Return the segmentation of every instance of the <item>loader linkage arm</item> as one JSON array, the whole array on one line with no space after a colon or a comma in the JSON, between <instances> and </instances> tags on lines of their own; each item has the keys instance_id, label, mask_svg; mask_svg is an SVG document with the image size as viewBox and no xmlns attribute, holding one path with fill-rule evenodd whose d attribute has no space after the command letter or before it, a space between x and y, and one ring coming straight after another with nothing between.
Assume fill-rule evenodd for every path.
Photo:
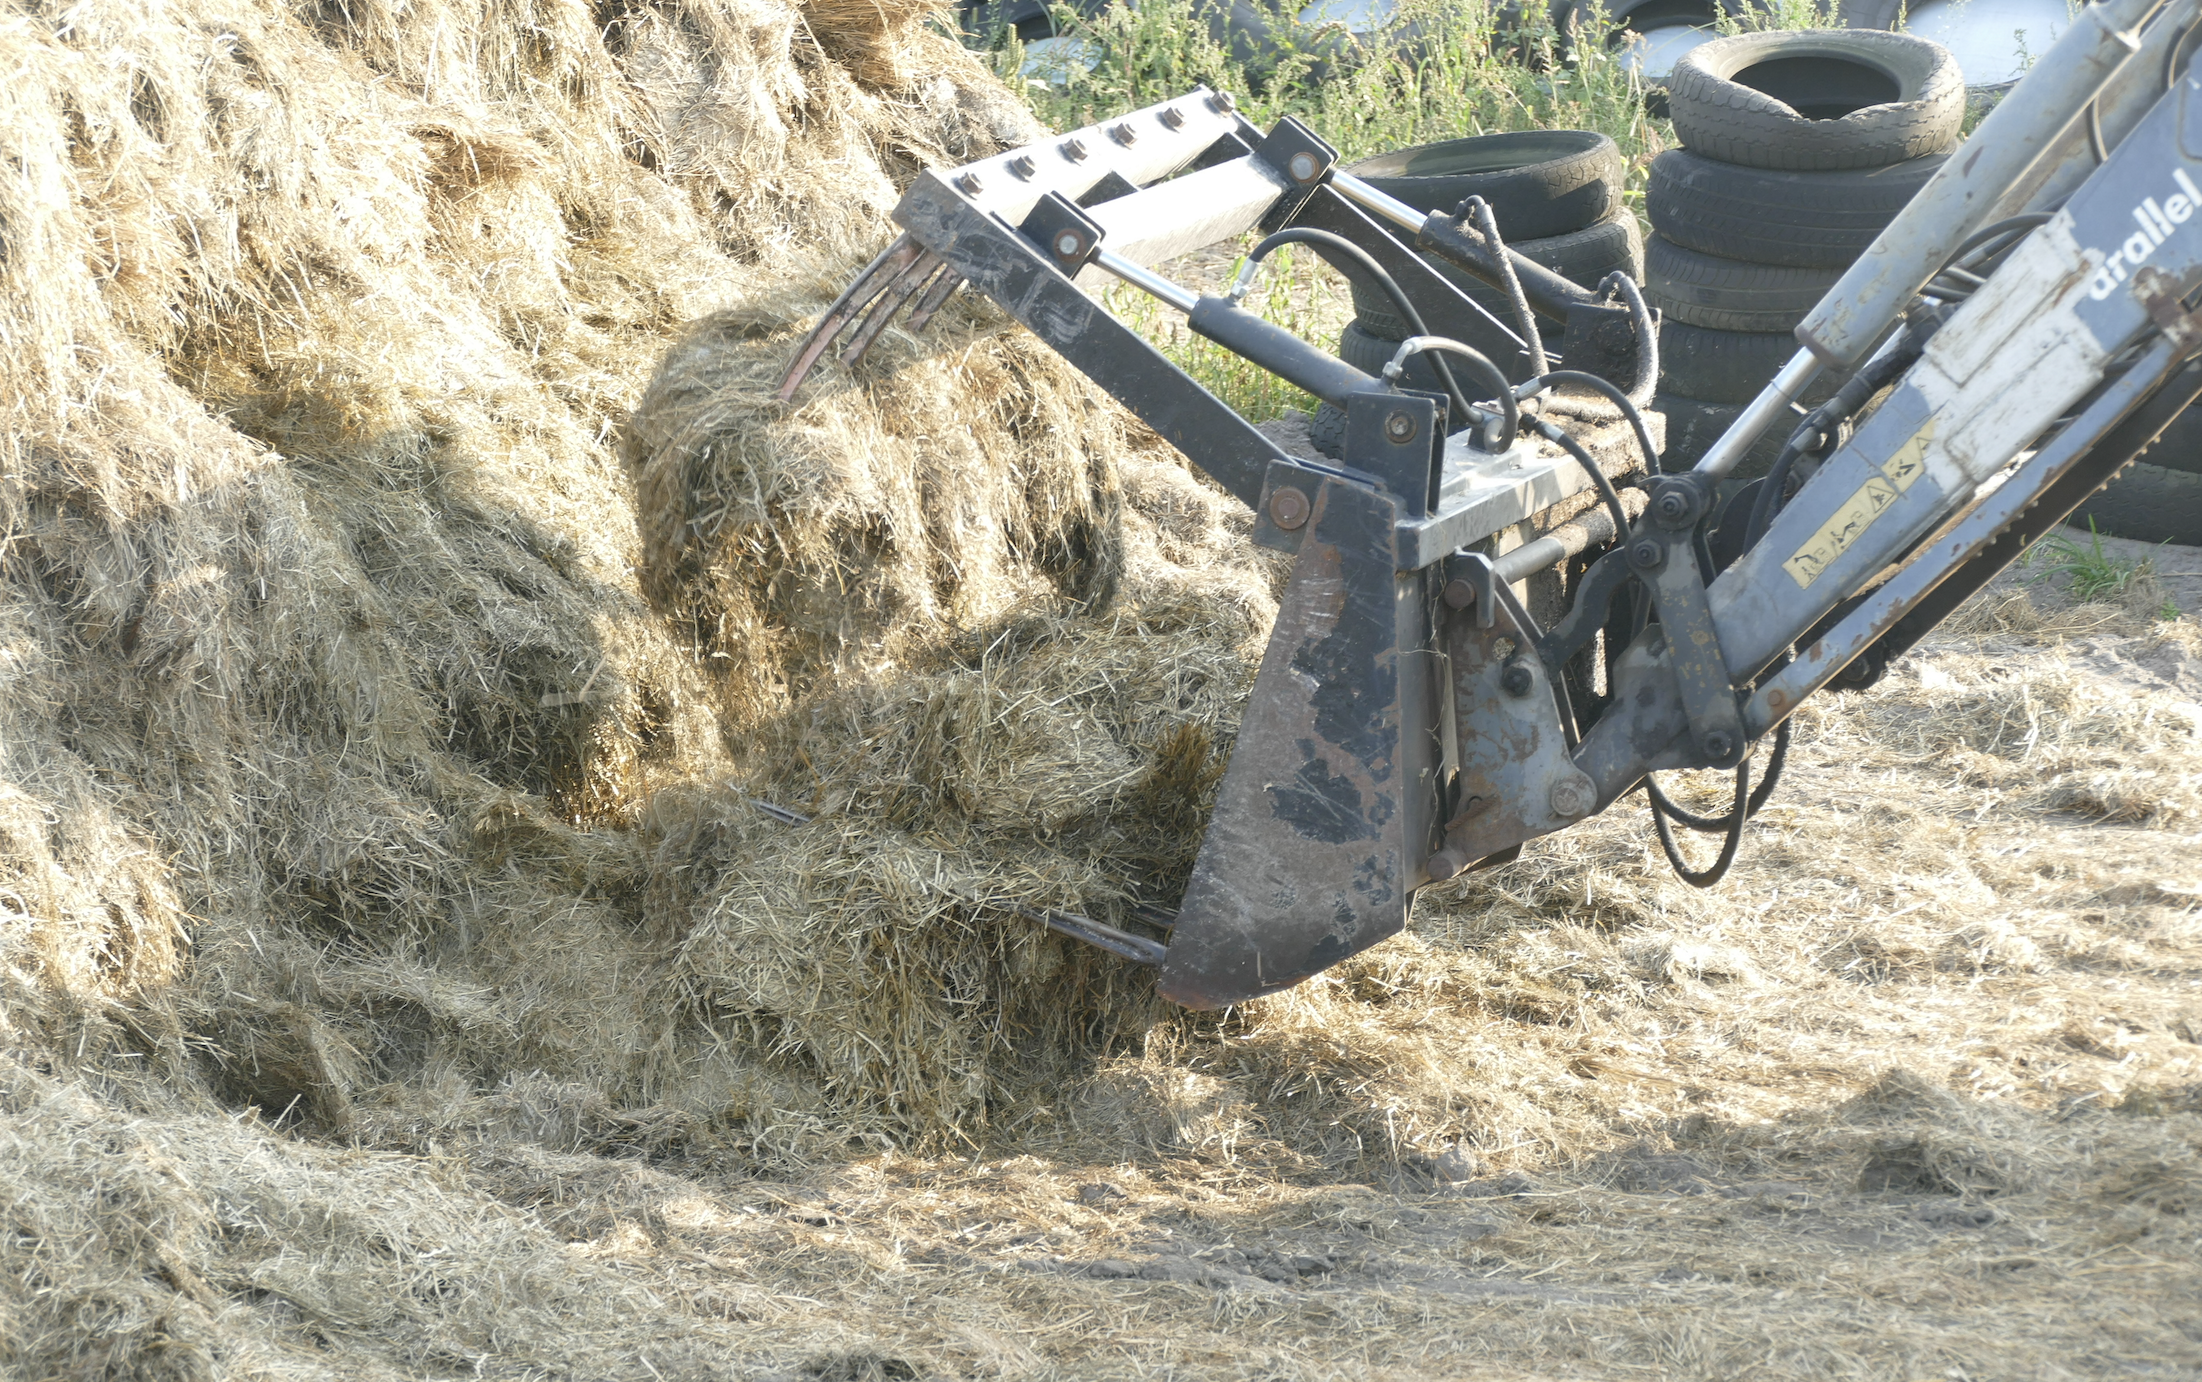
<instances>
[{"instance_id":1,"label":"loader linkage arm","mask_svg":"<svg viewBox=\"0 0 2202 1382\"><path fill-rule=\"evenodd\" d=\"M851 361L911 302L922 320L964 281L1014 315L1255 511L1254 541L1295 554L1292 571L1197 861L1165 946L1079 918L1059 928L1161 968L1161 992L1187 1006L1216 1007L1287 987L1403 928L1418 888L1512 854L1645 786L1672 859L1667 816L1729 836L1716 877L1769 781L1747 794L1751 746L1846 669L1884 666L2139 452L2202 388L2202 324L2189 310L2202 270L2202 83L2162 76L2198 1L2114 0L2090 7L1799 329L1808 345L1691 473L1641 473L1622 496L1608 477L1657 367L1649 320L1625 279L1584 293L1507 250L1472 206L1423 214L1342 173L1323 141L1290 119L1265 135L1207 90L960 169L920 174L895 213L905 233L822 320L782 384L787 398L842 331ZM1222 297L1191 294L1147 266L1257 228L1304 240L1342 271L1401 295L1426 325L1379 379L1359 372ZM1084 291L1114 277L1187 313L1189 326L1344 411L1346 443L1336 464L1289 453L1201 388ZM1563 329L1561 370L1510 390L1494 363L1445 339L1483 313L1410 245L1519 292L1511 330L1535 359L1539 315ZM1796 431L1768 489L1722 505L1721 477L1826 361L1862 377ZM1666 807L1649 774L1693 766L1736 770L1737 809L1711 822ZM1571 575L1568 605L1546 630L1531 616L1522 582L1558 567ZM1400 370L1417 349L1449 359L1442 393L1401 388ZM1553 421L1588 415L1586 399L1609 419L1601 458ZM2093 106L2113 147L2096 168L2075 119ZM1886 380L1878 405L1859 422L1841 415ZM1550 406L1515 426L1521 404L1542 394ZM1809 474L1786 500L1778 476ZM1957 255L1972 272L1940 276Z\"/></svg>"}]
</instances>

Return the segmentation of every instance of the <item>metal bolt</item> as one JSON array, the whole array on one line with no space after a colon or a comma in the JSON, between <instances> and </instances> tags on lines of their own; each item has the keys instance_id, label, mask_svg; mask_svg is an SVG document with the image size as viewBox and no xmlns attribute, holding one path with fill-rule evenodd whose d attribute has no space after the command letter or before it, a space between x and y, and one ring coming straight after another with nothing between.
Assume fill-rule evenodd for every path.
<instances>
[{"instance_id":1,"label":"metal bolt","mask_svg":"<svg viewBox=\"0 0 2202 1382\"><path fill-rule=\"evenodd\" d=\"M1076 231L1066 230L1058 234L1055 241L1055 250L1059 257L1066 259L1076 258L1085 247L1082 238Z\"/></svg>"},{"instance_id":2,"label":"metal bolt","mask_svg":"<svg viewBox=\"0 0 2202 1382\"><path fill-rule=\"evenodd\" d=\"M1211 108L1219 113L1228 113L1235 109L1236 103L1235 97L1228 92L1219 91L1211 94L1207 101Z\"/></svg>"},{"instance_id":3,"label":"metal bolt","mask_svg":"<svg viewBox=\"0 0 2202 1382\"><path fill-rule=\"evenodd\" d=\"M1551 785L1549 801L1552 813L1565 819L1574 819L1587 814L1595 803L1595 786L1587 776L1578 772L1561 778Z\"/></svg>"},{"instance_id":4,"label":"metal bolt","mask_svg":"<svg viewBox=\"0 0 2202 1382\"><path fill-rule=\"evenodd\" d=\"M1434 880L1444 880L1455 876L1461 872L1467 862L1452 850L1448 848L1439 851L1431 856L1425 864L1425 870Z\"/></svg>"},{"instance_id":5,"label":"metal bolt","mask_svg":"<svg viewBox=\"0 0 2202 1382\"><path fill-rule=\"evenodd\" d=\"M1629 561L1631 566L1639 570L1649 571L1658 569L1665 560L1665 545L1656 539L1649 537L1636 540L1629 549Z\"/></svg>"},{"instance_id":6,"label":"metal bolt","mask_svg":"<svg viewBox=\"0 0 2202 1382\"><path fill-rule=\"evenodd\" d=\"M1269 502L1269 513L1272 521L1278 528L1288 531L1297 530L1307 522L1311 511L1308 497L1299 488L1287 487L1274 492Z\"/></svg>"},{"instance_id":7,"label":"metal bolt","mask_svg":"<svg viewBox=\"0 0 2202 1382\"><path fill-rule=\"evenodd\" d=\"M1159 121L1167 128L1174 131L1183 127L1186 121L1184 114L1174 105L1163 109L1158 115Z\"/></svg>"},{"instance_id":8,"label":"metal bolt","mask_svg":"<svg viewBox=\"0 0 2202 1382\"><path fill-rule=\"evenodd\" d=\"M1109 133L1110 137L1121 145L1128 147L1134 144L1138 138L1138 131L1128 122L1120 122L1110 128Z\"/></svg>"},{"instance_id":9,"label":"metal bolt","mask_svg":"<svg viewBox=\"0 0 2202 1382\"><path fill-rule=\"evenodd\" d=\"M1517 659L1509 661L1501 672L1500 681L1501 688L1507 695L1518 698L1527 696L1534 689L1535 678L1527 664Z\"/></svg>"},{"instance_id":10,"label":"metal bolt","mask_svg":"<svg viewBox=\"0 0 2202 1382\"><path fill-rule=\"evenodd\" d=\"M976 172L966 172L955 180L955 186L968 196L976 196L982 191L984 183Z\"/></svg>"},{"instance_id":11,"label":"metal bolt","mask_svg":"<svg viewBox=\"0 0 2202 1382\"><path fill-rule=\"evenodd\" d=\"M1732 736L1724 730L1715 729L1707 732L1703 739L1703 747L1708 756L1717 761L1726 759L1733 753L1734 743Z\"/></svg>"},{"instance_id":12,"label":"metal bolt","mask_svg":"<svg viewBox=\"0 0 2202 1382\"><path fill-rule=\"evenodd\" d=\"M1458 610L1472 607L1476 602L1477 594L1474 586L1465 579L1457 578L1447 582L1442 591L1442 599L1448 607Z\"/></svg>"},{"instance_id":13,"label":"metal bolt","mask_svg":"<svg viewBox=\"0 0 2202 1382\"><path fill-rule=\"evenodd\" d=\"M1065 158L1073 162L1081 162L1087 157L1088 153L1086 146L1080 139L1072 138L1067 140L1059 148Z\"/></svg>"},{"instance_id":14,"label":"metal bolt","mask_svg":"<svg viewBox=\"0 0 2202 1382\"><path fill-rule=\"evenodd\" d=\"M1384 431L1387 438L1395 443L1404 443L1413 439L1418 430L1415 418L1403 411L1394 411L1387 415L1384 424Z\"/></svg>"},{"instance_id":15,"label":"metal bolt","mask_svg":"<svg viewBox=\"0 0 2202 1382\"><path fill-rule=\"evenodd\" d=\"M1678 488L1668 487L1656 498L1655 507L1657 515L1662 522L1671 526L1686 522L1691 516L1693 505L1688 494Z\"/></svg>"},{"instance_id":16,"label":"metal bolt","mask_svg":"<svg viewBox=\"0 0 2202 1382\"><path fill-rule=\"evenodd\" d=\"M1319 170L1318 160L1310 153L1304 151L1293 154L1288 163L1289 174L1297 182L1308 182L1315 178Z\"/></svg>"},{"instance_id":17,"label":"metal bolt","mask_svg":"<svg viewBox=\"0 0 2202 1382\"><path fill-rule=\"evenodd\" d=\"M1029 155L1019 155L1008 164L1009 170L1019 178L1029 180L1036 170L1036 161Z\"/></svg>"}]
</instances>

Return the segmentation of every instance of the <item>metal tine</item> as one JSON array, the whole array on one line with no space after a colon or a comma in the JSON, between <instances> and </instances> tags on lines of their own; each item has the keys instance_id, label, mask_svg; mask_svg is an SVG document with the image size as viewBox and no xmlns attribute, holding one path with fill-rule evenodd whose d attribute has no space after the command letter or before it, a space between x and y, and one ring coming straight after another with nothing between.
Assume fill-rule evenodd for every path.
<instances>
[{"instance_id":1,"label":"metal tine","mask_svg":"<svg viewBox=\"0 0 2202 1382\"><path fill-rule=\"evenodd\" d=\"M853 336L849 345L840 358L843 365L853 365L862 357L908 299L938 271L943 262L939 255L928 250L900 275L889 290L882 294Z\"/></svg>"},{"instance_id":2,"label":"metal tine","mask_svg":"<svg viewBox=\"0 0 2202 1382\"><path fill-rule=\"evenodd\" d=\"M962 275L944 265L942 271L920 300L907 321L906 329L914 332L922 330L936 313L965 281Z\"/></svg>"},{"instance_id":3,"label":"metal tine","mask_svg":"<svg viewBox=\"0 0 2202 1382\"><path fill-rule=\"evenodd\" d=\"M788 402L841 329L927 250L905 232L877 256L823 315L782 380L776 396L783 402Z\"/></svg>"}]
</instances>

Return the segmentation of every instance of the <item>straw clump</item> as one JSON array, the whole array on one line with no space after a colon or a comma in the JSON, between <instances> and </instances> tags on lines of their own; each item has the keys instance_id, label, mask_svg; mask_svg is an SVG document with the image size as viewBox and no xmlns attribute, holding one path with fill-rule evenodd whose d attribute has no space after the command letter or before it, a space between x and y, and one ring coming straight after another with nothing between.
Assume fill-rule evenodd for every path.
<instances>
[{"instance_id":1,"label":"straw clump","mask_svg":"<svg viewBox=\"0 0 2202 1382\"><path fill-rule=\"evenodd\" d=\"M873 674L835 723L923 701L932 677L956 704L892 752L926 757L979 722L1005 726L997 757L1070 738L1040 833L1072 839L1024 891L1065 903L1127 897L1184 862L1160 833L1198 809L1214 744L1172 733L1228 713L1270 606L1265 568L1142 576L1111 618L1174 630L1185 690L1174 707L1040 705L1072 672L1059 656L1004 693L1002 653L970 659L910 635L921 623L998 632L1038 588L1059 592L1037 617L1071 641L1173 524L1220 525L1221 502L1002 323L960 307L966 348L920 376L961 469L915 467L889 500L781 531L825 552L758 551L756 624L690 641L652 609L666 535L638 512L613 442L651 367L689 322L741 323L742 408L796 326L888 232L884 211L916 167L977 157L1034 132L1031 118L951 40L916 30L918 11L674 3L591 13L577 4L260 7L91 4L1 22L6 146L0 466L0 1027L33 1067L5 1115L11 1204L38 1206L0 1253L10 1367L130 1373L158 1354L191 1376L258 1324L221 1303L88 1328L71 1292L194 1257L162 1279L193 1301L223 1186L240 1179L277 1198L312 1158L219 1111L242 1108L298 1133L411 1151L540 1144L570 1153L692 1146L793 1157L847 1144L863 1114L902 1108L893 1136L979 1117L996 1091L969 1050L923 1060L945 1002L1075 967L1026 920L1002 921L1000 868L1029 828L1015 812L973 817L997 838L966 889L919 886L913 860L950 857L946 840L910 846L907 918L837 850L800 835L735 850L751 890L850 913L854 963L887 973L829 1034L795 1039L802 1003L745 989L730 947L761 940L732 903L691 923L705 889L656 870L722 806L710 796L757 734L799 751L855 753L783 719L859 664ZM895 408L819 409L775 426L797 490L877 444L884 474L912 469L885 439L917 418L916 394ZM914 559L866 586L892 637L821 612L797 586L846 569L825 529L892 510ZM141 1153L103 1131L140 1115L183 1173L172 1203L130 1200L152 1237L121 1238L67 1206ZM409 1289L315 1252L286 1219L265 1231L304 1276L259 1287L344 1330L405 1334L397 1314L328 1302L324 1272L403 1305ZM947 998L864 958L933 918L969 953ZM905 1064L858 1071L838 1041L874 1023ZM950 426L943 394L980 375L997 417ZM1154 799L1156 827L1103 840L1110 803ZM1059 466L1027 464L1021 442L1061 435ZM777 698L736 694L729 647ZM907 803L878 828L913 836L925 812ZM896 984L927 1014L893 1031ZM52 1117L69 1121L70 1152L46 1154ZM817 951L781 963L790 994ZM478 1354L486 1334L419 1354ZM1127 535L1125 504L1160 515Z\"/></svg>"},{"instance_id":2,"label":"straw clump","mask_svg":"<svg viewBox=\"0 0 2202 1382\"><path fill-rule=\"evenodd\" d=\"M860 370L827 370L793 409L768 397L797 336L884 237L895 187L923 162L957 163L1030 135L1030 117L910 10L756 3L600 7L507 0L489 7L94 5L8 20L0 371L0 590L0 1196L0 1360L28 1376L549 1374L891 1376L1031 1370L1084 1341L1018 1343L1037 1299L1115 1348L1146 1324L1085 1309L1115 1276L1073 1276L1026 1237L1066 1203L1043 1167L962 1194L963 1225L904 1193L877 1224L756 1181L888 1145L978 1157L1007 1146L1120 1163L1128 1147L1222 1185L1380 1175L1490 1199L1581 1172L1654 1189L1746 1173L1967 1210L2079 1184L2118 1239L2188 1253L2194 1027L2157 984L2197 942L2185 839L2194 727L2162 693L2110 697L2078 663L2026 692L1991 671L2062 636L2046 619L1988 625L1864 695L1806 710L1792 777L1720 895L1680 888L1622 810L1423 898L1413 931L1285 995L1218 1017L1157 1017L1136 974L1045 932L1031 913L1060 907L1123 923L1182 884L1274 604L1279 567L1246 543L1245 515L990 308L958 301L923 342L891 332ZM1535 1285L1528 1208L1430 1250ZM1774 1354L1695 1345L1681 1329L1614 1347L1747 1371ZM1344 1304L1354 1339L1401 1339L1387 1285ZM1197 1330L1233 1322L1215 1370L1242 1366L1245 1314L1200 1298ZM1507 1334L1479 1314L1476 1345L1547 1358L1558 1332ZM857 1181L933 1174L886 1153L847 1173ZM2110 773L2090 806L2037 785ZM2055 1132L2034 1107L2120 1110ZM1172 1205L1141 1197L1109 1256Z\"/></svg>"}]
</instances>

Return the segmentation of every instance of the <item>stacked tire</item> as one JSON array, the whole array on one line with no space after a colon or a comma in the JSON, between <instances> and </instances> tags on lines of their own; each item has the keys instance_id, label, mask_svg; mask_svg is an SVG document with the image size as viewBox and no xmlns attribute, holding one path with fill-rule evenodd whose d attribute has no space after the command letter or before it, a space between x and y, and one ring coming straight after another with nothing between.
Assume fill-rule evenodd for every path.
<instances>
[{"instance_id":1,"label":"stacked tire","mask_svg":"<svg viewBox=\"0 0 2202 1382\"><path fill-rule=\"evenodd\" d=\"M1347 171L1420 211L1451 210L1469 196L1481 196L1492 208L1501 237L1515 252L1578 284L1593 288L1615 269L1642 278L1642 238L1622 196L1623 159L1612 138L1595 132L1558 130L1466 137L1384 154L1350 166ZM1495 319L1459 333L1464 343L1486 354L1517 383L1530 377L1530 358L1513 337L1523 334L1505 294L1450 264L1431 257L1432 266ZM1366 372L1378 374L1412 330L1389 299L1370 284L1351 283L1355 316L1337 344L1340 358ZM1343 412L1327 404L1320 405L1309 431L1316 448L1335 457L1343 440ZM1435 390L1439 385L1426 360L1415 359L1403 380L1410 387Z\"/></svg>"},{"instance_id":2,"label":"stacked tire","mask_svg":"<svg viewBox=\"0 0 2202 1382\"><path fill-rule=\"evenodd\" d=\"M1966 104L1962 76L1947 49L1908 35L1860 30L1750 32L1706 43L1680 58L1668 83L1669 112L1682 147L1658 156L1650 171L1645 204L1654 231L1645 248L1645 296L1661 312L1659 408L1668 418L1667 465L1693 463L1799 348L1792 330L1939 167L1958 138ZM1762 438L1736 474L1761 474L1786 439L1778 427ZM1841 378L1823 375L1807 402L1832 394Z\"/></svg>"}]
</instances>

